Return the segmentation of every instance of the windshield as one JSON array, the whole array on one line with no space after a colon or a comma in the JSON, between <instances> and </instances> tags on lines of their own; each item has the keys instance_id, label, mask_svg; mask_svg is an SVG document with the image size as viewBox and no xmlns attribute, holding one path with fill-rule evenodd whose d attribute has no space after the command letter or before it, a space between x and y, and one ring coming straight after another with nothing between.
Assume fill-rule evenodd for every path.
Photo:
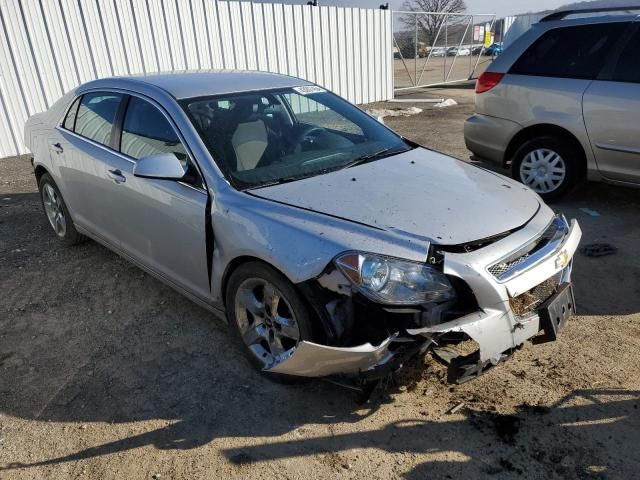
<instances>
[{"instance_id":1,"label":"windshield","mask_svg":"<svg viewBox=\"0 0 640 480\"><path fill-rule=\"evenodd\" d=\"M251 188L308 177L378 159L408 150L412 147L376 120L339 97L315 85L282 89L188 99L181 101L212 155L232 184L241 189Z\"/></svg>"}]
</instances>

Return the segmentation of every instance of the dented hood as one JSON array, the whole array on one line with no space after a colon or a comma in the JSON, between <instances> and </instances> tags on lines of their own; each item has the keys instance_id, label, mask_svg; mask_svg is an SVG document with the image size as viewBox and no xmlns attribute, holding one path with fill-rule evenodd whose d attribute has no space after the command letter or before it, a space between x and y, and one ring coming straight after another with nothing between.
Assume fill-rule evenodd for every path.
<instances>
[{"instance_id":1,"label":"dented hood","mask_svg":"<svg viewBox=\"0 0 640 480\"><path fill-rule=\"evenodd\" d=\"M426 238L441 244L459 244L492 236L521 226L535 214L539 207L538 197L524 186L504 177L421 147L407 152L353 167L288 183L261 188L253 191L256 196L383 229Z\"/></svg>"}]
</instances>

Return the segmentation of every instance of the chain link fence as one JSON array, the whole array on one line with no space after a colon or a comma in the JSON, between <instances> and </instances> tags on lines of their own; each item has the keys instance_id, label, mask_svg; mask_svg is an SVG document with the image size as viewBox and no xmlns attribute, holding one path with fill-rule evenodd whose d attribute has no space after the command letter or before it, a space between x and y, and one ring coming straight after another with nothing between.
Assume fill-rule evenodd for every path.
<instances>
[{"instance_id":1,"label":"chain link fence","mask_svg":"<svg viewBox=\"0 0 640 480\"><path fill-rule=\"evenodd\" d=\"M489 47L494 42L493 33L496 18L495 14L460 14L429 12L394 11L392 15L394 68L394 92L458 82L475 78L486 68L492 59Z\"/></svg>"}]
</instances>

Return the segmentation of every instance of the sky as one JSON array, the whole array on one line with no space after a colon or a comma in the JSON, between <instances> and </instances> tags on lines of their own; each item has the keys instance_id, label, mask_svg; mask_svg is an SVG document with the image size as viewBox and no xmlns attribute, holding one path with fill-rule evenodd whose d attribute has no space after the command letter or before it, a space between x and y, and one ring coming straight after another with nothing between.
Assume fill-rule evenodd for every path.
<instances>
[{"instance_id":1,"label":"sky","mask_svg":"<svg viewBox=\"0 0 640 480\"><path fill-rule=\"evenodd\" d=\"M495 13L500 17L531 12L537 12L549 9L551 10L572 2L572 0L465 0L468 13ZM318 0L320 5L333 5L349 7L364 7L373 8L377 7L382 3L389 1L391 9L401 9L404 0ZM306 3L306 0L279 0L288 3Z\"/></svg>"}]
</instances>

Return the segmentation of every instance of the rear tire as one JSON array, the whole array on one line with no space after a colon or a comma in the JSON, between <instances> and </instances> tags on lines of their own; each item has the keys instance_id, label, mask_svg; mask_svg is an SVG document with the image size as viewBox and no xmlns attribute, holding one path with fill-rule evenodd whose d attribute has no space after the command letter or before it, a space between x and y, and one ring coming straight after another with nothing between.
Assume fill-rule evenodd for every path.
<instances>
[{"instance_id":1,"label":"rear tire","mask_svg":"<svg viewBox=\"0 0 640 480\"><path fill-rule=\"evenodd\" d=\"M255 368L272 380L282 383L296 383L308 380L307 378L266 372L264 368L272 364L277 356L296 346L302 340L313 340L314 336L311 313L304 300L290 281L275 269L261 262L248 262L238 267L230 276L226 296L226 309L228 322L248 359Z\"/></svg>"},{"instance_id":2,"label":"rear tire","mask_svg":"<svg viewBox=\"0 0 640 480\"><path fill-rule=\"evenodd\" d=\"M580 157L571 144L562 138L551 136L540 136L527 141L517 150L512 159L512 177L518 181L530 187L545 200L555 200L566 194L577 182L579 175L579 167Z\"/></svg>"},{"instance_id":3,"label":"rear tire","mask_svg":"<svg viewBox=\"0 0 640 480\"><path fill-rule=\"evenodd\" d=\"M42 206L50 226L58 239L69 246L75 245L84 241L85 237L78 232L75 227L73 221L62 196L55 182L49 173L44 173L40 178L38 184Z\"/></svg>"}]
</instances>

